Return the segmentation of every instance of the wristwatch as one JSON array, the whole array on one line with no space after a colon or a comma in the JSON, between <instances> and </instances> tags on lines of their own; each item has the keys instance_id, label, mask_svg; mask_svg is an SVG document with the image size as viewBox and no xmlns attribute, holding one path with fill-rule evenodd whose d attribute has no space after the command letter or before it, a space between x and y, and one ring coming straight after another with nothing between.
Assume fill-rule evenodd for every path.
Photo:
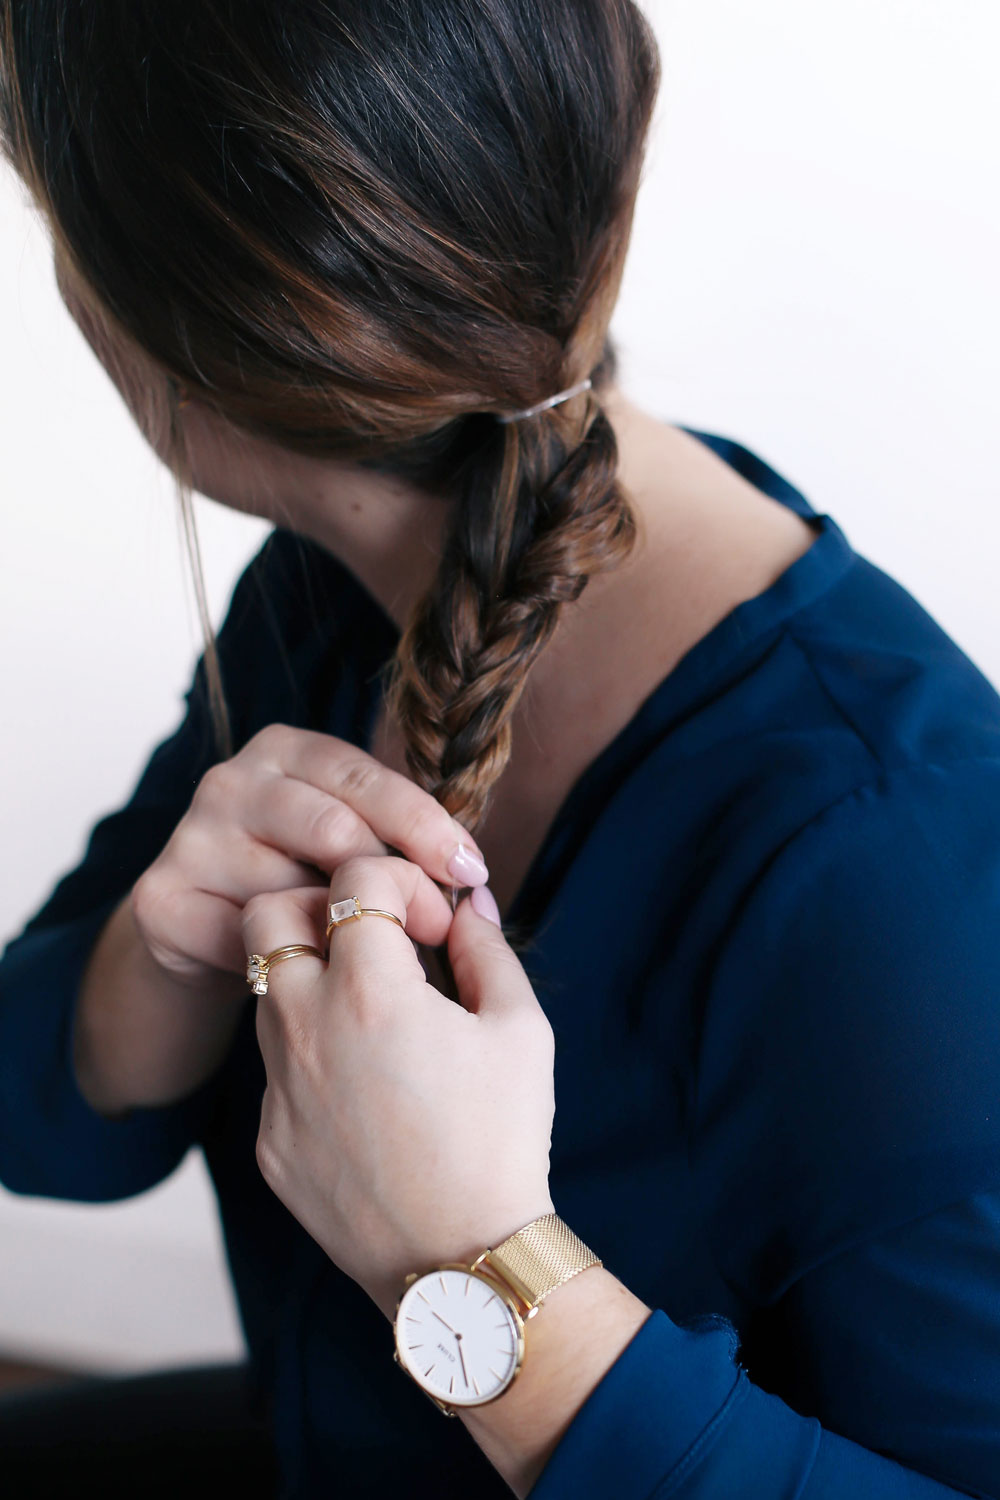
<instances>
[{"instance_id":1,"label":"wristwatch","mask_svg":"<svg viewBox=\"0 0 1000 1500\"><path fill-rule=\"evenodd\" d=\"M470 1265L448 1262L422 1274L409 1274L394 1314L395 1360L447 1416L456 1416L456 1408L479 1406L495 1400L510 1386L522 1367L525 1355L525 1326L550 1292L583 1270L604 1264L555 1213L538 1217L493 1248L488 1248Z\"/></svg>"}]
</instances>

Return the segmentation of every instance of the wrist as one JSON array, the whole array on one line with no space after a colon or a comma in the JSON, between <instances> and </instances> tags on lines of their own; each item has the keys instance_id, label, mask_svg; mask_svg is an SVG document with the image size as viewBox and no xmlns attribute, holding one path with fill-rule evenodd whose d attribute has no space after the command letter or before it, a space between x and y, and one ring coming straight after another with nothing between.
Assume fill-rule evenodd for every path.
<instances>
[{"instance_id":1,"label":"wrist","mask_svg":"<svg viewBox=\"0 0 1000 1500\"><path fill-rule=\"evenodd\" d=\"M394 1313L395 1360L448 1417L456 1414L456 1408L478 1407L494 1401L516 1381L525 1360L528 1326L548 1297L570 1280L601 1264L600 1259L553 1210L538 1216L464 1261L440 1263L423 1272L410 1272Z\"/></svg>"},{"instance_id":2,"label":"wrist","mask_svg":"<svg viewBox=\"0 0 1000 1500\"><path fill-rule=\"evenodd\" d=\"M409 1275L395 1311L395 1360L446 1416L459 1416L495 1468L519 1496L528 1494L574 1416L652 1312L606 1269L594 1253L551 1209L460 1262L445 1262Z\"/></svg>"},{"instance_id":3,"label":"wrist","mask_svg":"<svg viewBox=\"0 0 1000 1500\"><path fill-rule=\"evenodd\" d=\"M137 1107L155 1107L179 1101L205 1081L225 1057L249 996L243 977L217 970L215 982L197 990L179 981L157 964L136 928L127 897L103 926L83 971L74 1009L72 1059L78 1090L91 1108L109 1118L120 1117Z\"/></svg>"},{"instance_id":4,"label":"wrist","mask_svg":"<svg viewBox=\"0 0 1000 1500\"><path fill-rule=\"evenodd\" d=\"M486 1456L518 1496L527 1495L581 1407L638 1332L652 1311L603 1266L595 1266L567 1281L547 1298L526 1332L528 1346L521 1374L493 1403L461 1410L458 1415Z\"/></svg>"},{"instance_id":5,"label":"wrist","mask_svg":"<svg viewBox=\"0 0 1000 1500\"><path fill-rule=\"evenodd\" d=\"M541 1217L556 1213L551 1200L543 1194L526 1208L512 1213L502 1210L484 1217L476 1227L461 1230L446 1242L435 1234L432 1248L410 1249L388 1275L381 1274L376 1281L362 1283L368 1294L390 1322L394 1321L397 1304L406 1288L415 1277L445 1265L458 1265L468 1268L481 1259L489 1246L497 1246L517 1231Z\"/></svg>"}]
</instances>

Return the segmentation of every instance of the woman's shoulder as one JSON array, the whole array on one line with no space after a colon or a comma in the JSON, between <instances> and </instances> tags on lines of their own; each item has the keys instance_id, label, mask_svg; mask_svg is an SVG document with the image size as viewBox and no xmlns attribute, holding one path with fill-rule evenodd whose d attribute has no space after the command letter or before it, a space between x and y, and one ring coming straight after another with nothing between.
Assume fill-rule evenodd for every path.
<instances>
[{"instance_id":1,"label":"woman's shoulder","mask_svg":"<svg viewBox=\"0 0 1000 1500\"><path fill-rule=\"evenodd\" d=\"M792 557L770 587L740 605L724 623L715 651L706 653L715 675L706 674L706 689L731 688L733 707L744 706L748 688L759 696L755 724L794 727L802 738L811 729L826 742L837 732L852 744L852 773L859 781L904 765L937 764L980 756L1000 756L1000 691L925 604L893 574L855 548L834 515L816 510L803 493L761 455L731 438L694 429L680 429L704 454L699 467L710 484L714 470L724 468L728 481L777 502L789 517L805 522L815 532L812 545Z\"/></svg>"},{"instance_id":2,"label":"woman's shoulder","mask_svg":"<svg viewBox=\"0 0 1000 1500\"><path fill-rule=\"evenodd\" d=\"M993 684L927 608L889 572L856 551L826 513L818 540L767 593L740 606L693 656L661 698L658 748L671 795L663 797L664 821L675 827L681 805L694 825L688 887L704 896L675 941L702 966L692 1028L691 1160L702 1184L723 1270L757 1300L777 1297L801 1271L859 1241L971 1193L1000 1188L1000 1111L996 1107L1000 1036L996 1007L1000 975L1000 695ZM806 515L813 508L782 476L749 450L719 437L715 452L734 458L743 477Z\"/></svg>"}]
</instances>

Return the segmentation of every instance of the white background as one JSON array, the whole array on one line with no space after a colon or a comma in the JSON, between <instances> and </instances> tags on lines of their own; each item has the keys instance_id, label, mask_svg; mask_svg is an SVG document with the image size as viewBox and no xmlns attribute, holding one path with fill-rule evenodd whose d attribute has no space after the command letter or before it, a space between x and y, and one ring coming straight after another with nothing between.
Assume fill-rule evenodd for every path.
<instances>
[{"instance_id":1,"label":"white background","mask_svg":"<svg viewBox=\"0 0 1000 1500\"><path fill-rule=\"evenodd\" d=\"M662 418L723 433L748 444L840 522L853 546L905 583L993 681L1000 684L1000 607L995 596L1000 527L995 439L1000 388L999 210L1000 112L994 74L1000 27L995 0L651 0L663 54L664 79L616 328L624 354L623 386ZM5 554L0 606L0 756L0 935L9 938L81 855L92 822L124 800L154 744L174 727L201 642L168 480L57 297L45 243L13 179L0 177L0 479ZM170 1182L130 1203L95 1208L26 1200L0 1191L0 1352L97 1369L136 1369L237 1355L243 1347L224 1265L211 1188L194 1154ZM214 620L220 623L234 578L264 537L268 525L199 499L199 524Z\"/></svg>"}]
</instances>

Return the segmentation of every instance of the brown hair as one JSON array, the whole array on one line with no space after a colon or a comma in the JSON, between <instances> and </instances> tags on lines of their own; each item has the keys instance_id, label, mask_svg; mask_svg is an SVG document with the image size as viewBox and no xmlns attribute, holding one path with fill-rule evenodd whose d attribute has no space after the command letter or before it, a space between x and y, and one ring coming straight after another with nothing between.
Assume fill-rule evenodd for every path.
<instances>
[{"instance_id":1,"label":"brown hair","mask_svg":"<svg viewBox=\"0 0 1000 1500\"><path fill-rule=\"evenodd\" d=\"M202 0L171 15L150 0L0 0L0 143L48 224L57 258L85 291L91 315L165 378L148 394L150 423L161 420L185 518L206 645L205 667L221 754L233 750L193 528L189 473L177 411L177 382L238 426L298 452L339 458L406 479L453 503L439 575L403 631L388 683L389 707L403 729L411 775L474 832L510 754L511 719L532 664L554 631L562 604L578 599L590 576L623 562L635 542L637 520L617 479L617 442L599 396L616 371L608 327L619 289L660 66L652 29L632 0L301 0L292 8L249 0ZM594 389L529 420L500 424L495 415L538 403L590 376Z\"/></svg>"}]
</instances>

